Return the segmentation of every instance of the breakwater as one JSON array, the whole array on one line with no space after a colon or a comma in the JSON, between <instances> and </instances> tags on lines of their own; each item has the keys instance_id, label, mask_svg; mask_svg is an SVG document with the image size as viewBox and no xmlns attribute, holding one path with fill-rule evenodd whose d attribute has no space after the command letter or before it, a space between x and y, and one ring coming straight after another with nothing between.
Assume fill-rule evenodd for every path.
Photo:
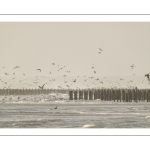
<instances>
[{"instance_id":1,"label":"breakwater","mask_svg":"<svg viewBox=\"0 0 150 150\"><path fill-rule=\"evenodd\" d=\"M139 88L131 89L106 89L102 88L104 89L93 89L75 90L70 90L69 93L69 99L72 100L95 100L99 99L103 101L107 101L124 102L150 102L150 89L137 89Z\"/></svg>"},{"instance_id":2,"label":"breakwater","mask_svg":"<svg viewBox=\"0 0 150 150\"><path fill-rule=\"evenodd\" d=\"M68 94L69 90L63 89L0 89L0 95L2 96L6 95L4 96L11 95L37 95L44 94L57 93Z\"/></svg>"},{"instance_id":3,"label":"breakwater","mask_svg":"<svg viewBox=\"0 0 150 150\"><path fill-rule=\"evenodd\" d=\"M131 89L126 89L120 88L122 89L116 89L103 88L99 89L0 89L0 96L18 95L33 95L48 94L55 93L68 94L69 96L69 100L96 100L98 99L102 101L106 101L125 102L150 102L150 89L137 89L139 88Z\"/></svg>"}]
</instances>

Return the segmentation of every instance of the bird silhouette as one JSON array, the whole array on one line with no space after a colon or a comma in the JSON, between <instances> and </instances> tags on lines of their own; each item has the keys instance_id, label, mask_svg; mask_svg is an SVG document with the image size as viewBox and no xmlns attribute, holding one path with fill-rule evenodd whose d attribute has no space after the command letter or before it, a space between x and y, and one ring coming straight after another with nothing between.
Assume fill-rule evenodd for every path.
<instances>
[{"instance_id":1,"label":"bird silhouette","mask_svg":"<svg viewBox=\"0 0 150 150\"><path fill-rule=\"evenodd\" d=\"M149 81L150 79L150 77L149 79L150 74L145 74L145 78L146 76Z\"/></svg>"},{"instance_id":2,"label":"bird silhouette","mask_svg":"<svg viewBox=\"0 0 150 150\"><path fill-rule=\"evenodd\" d=\"M21 67L17 66L15 67L14 68L14 69L19 68Z\"/></svg>"},{"instance_id":3,"label":"bird silhouette","mask_svg":"<svg viewBox=\"0 0 150 150\"><path fill-rule=\"evenodd\" d=\"M100 51L104 51L103 50L99 48Z\"/></svg>"},{"instance_id":4,"label":"bird silhouette","mask_svg":"<svg viewBox=\"0 0 150 150\"><path fill-rule=\"evenodd\" d=\"M39 70L41 73L41 69L36 69Z\"/></svg>"},{"instance_id":5,"label":"bird silhouette","mask_svg":"<svg viewBox=\"0 0 150 150\"><path fill-rule=\"evenodd\" d=\"M43 89L45 85L44 83L42 86L39 86L40 89Z\"/></svg>"},{"instance_id":6,"label":"bird silhouette","mask_svg":"<svg viewBox=\"0 0 150 150\"><path fill-rule=\"evenodd\" d=\"M132 69L136 68L135 67L134 63L131 67L130 65L131 69Z\"/></svg>"},{"instance_id":7,"label":"bird silhouette","mask_svg":"<svg viewBox=\"0 0 150 150\"><path fill-rule=\"evenodd\" d=\"M7 73L5 73L5 75L10 75Z\"/></svg>"}]
</instances>

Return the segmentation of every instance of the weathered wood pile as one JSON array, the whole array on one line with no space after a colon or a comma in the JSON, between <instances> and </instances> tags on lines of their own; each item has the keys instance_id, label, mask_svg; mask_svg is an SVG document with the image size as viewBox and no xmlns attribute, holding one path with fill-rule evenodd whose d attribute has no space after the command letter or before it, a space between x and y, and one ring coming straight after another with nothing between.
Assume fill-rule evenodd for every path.
<instances>
[{"instance_id":1,"label":"weathered wood pile","mask_svg":"<svg viewBox=\"0 0 150 150\"><path fill-rule=\"evenodd\" d=\"M132 89L106 89L102 88L104 89L90 89L70 90L69 93L69 99L72 100L95 100L99 99L103 101L109 101L126 102L138 102L143 101L150 102L150 89L136 89L138 88Z\"/></svg>"},{"instance_id":2,"label":"weathered wood pile","mask_svg":"<svg viewBox=\"0 0 150 150\"><path fill-rule=\"evenodd\" d=\"M4 96L11 95L35 95L44 94L57 93L61 93L65 94L68 93L68 90L64 89L0 89L0 95L6 95Z\"/></svg>"}]
</instances>

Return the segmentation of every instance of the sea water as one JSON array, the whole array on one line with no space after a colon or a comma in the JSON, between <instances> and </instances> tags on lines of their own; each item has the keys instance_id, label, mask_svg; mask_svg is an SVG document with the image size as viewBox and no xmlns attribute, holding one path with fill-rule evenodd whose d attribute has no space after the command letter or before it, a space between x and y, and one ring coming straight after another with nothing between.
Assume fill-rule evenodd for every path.
<instances>
[{"instance_id":1,"label":"sea water","mask_svg":"<svg viewBox=\"0 0 150 150\"><path fill-rule=\"evenodd\" d=\"M73 100L75 101L67 100L51 100L39 98L35 100L32 96L25 99L23 98L18 100L17 97L10 99L3 99L3 97L0 97L0 128L150 128L150 103L142 102L137 103L127 102L102 102L99 100ZM56 107L57 105L57 109L55 109Z\"/></svg>"}]
</instances>

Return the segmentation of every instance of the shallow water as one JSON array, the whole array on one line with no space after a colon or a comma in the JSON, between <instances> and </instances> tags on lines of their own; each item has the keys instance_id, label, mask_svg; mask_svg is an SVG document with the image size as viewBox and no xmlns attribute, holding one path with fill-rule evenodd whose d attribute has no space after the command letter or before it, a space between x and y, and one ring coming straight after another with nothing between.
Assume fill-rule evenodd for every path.
<instances>
[{"instance_id":1,"label":"shallow water","mask_svg":"<svg viewBox=\"0 0 150 150\"><path fill-rule=\"evenodd\" d=\"M78 101L60 100L45 100L41 99L34 101L29 98L28 100L0 100L0 128L150 128L150 103L132 103L102 102L99 100ZM57 109L53 109L56 107L57 105Z\"/></svg>"}]
</instances>

